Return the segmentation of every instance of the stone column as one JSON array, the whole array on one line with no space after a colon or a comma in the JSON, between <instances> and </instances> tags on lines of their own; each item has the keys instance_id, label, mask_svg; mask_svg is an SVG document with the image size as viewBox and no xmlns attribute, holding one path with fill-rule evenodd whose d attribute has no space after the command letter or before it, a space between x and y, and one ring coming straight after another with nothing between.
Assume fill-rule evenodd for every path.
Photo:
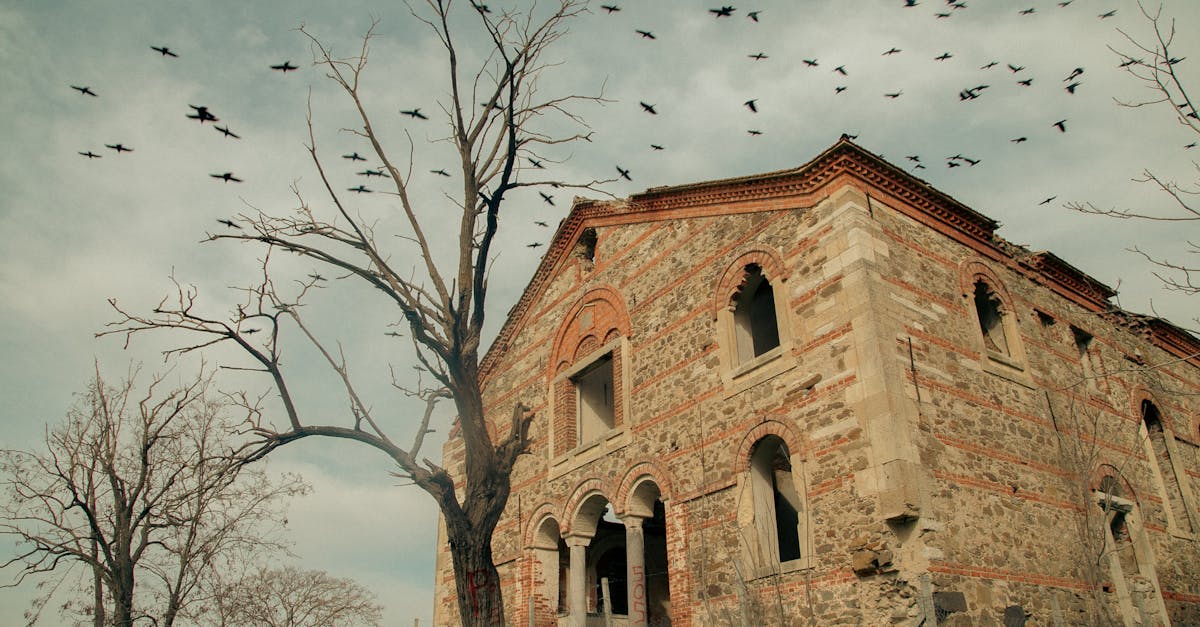
<instances>
[{"instance_id":1,"label":"stone column","mask_svg":"<svg viewBox=\"0 0 1200 627\"><path fill-rule=\"evenodd\" d=\"M627 515L623 520L625 527L626 544L628 623L629 627L647 627L647 596L645 576L645 556L643 523L645 519L634 515Z\"/></svg>"},{"instance_id":2,"label":"stone column","mask_svg":"<svg viewBox=\"0 0 1200 627\"><path fill-rule=\"evenodd\" d=\"M569 623L570 627L586 627L587 620L586 593L586 549L592 538L574 535L569 535L563 539L569 548L570 566L568 586Z\"/></svg>"}]
</instances>

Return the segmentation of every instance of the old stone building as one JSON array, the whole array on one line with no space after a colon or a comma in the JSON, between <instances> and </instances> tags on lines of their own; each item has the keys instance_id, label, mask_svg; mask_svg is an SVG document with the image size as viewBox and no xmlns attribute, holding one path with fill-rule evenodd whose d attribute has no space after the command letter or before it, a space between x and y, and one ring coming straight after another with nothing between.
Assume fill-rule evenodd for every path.
<instances>
[{"instance_id":1,"label":"old stone building","mask_svg":"<svg viewBox=\"0 0 1200 627\"><path fill-rule=\"evenodd\" d=\"M1200 624L1200 341L1163 320L1123 312L1110 303L1113 291L1049 252L1033 252L997 237L997 224L844 138L810 162L793 170L650 190L621 201L577 201L484 361L487 405L501 430L518 399L536 410L532 450L517 466L512 499L494 540L510 625L602 625L607 611L616 625L989 625ZM457 624L452 574L445 548L439 555L435 624ZM449 466L462 454L453 437L445 450Z\"/></svg>"}]
</instances>

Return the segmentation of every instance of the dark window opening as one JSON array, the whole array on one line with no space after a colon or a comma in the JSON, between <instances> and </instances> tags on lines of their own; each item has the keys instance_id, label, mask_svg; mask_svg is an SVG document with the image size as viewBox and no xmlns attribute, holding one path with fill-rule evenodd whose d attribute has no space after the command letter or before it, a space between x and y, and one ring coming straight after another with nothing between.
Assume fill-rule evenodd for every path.
<instances>
[{"instance_id":1,"label":"dark window opening","mask_svg":"<svg viewBox=\"0 0 1200 627\"><path fill-rule=\"evenodd\" d=\"M746 274L735 305L734 318L737 352L739 361L746 362L777 348L780 344L773 289L769 281L762 275L761 268L755 264L746 266Z\"/></svg>"},{"instance_id":2,"label":"dark window opening","mask_svg":"<svg viewBox=\"0 0 1200 627\"><path fill-rule=\"evenodd\" d=\"M757 444L751 458L752 479L755 484L755 498L763 500L755 504L756 516L765 519L758 527L760 542L764 545L765 553L782 563L801 558L800 520L802 504L793 480L790 457L786 444L778 436L768 436Z\"/></svg>"},{"instance_id":3,"label":"dark window opening","mask_svg":"<svg viewBox=\"0 0 1200 627\"><path fill-rule=\"evenodd\" d=\"M974 305L986 348L990 351L1002 354L1007 356L1011 355L1009 346L1004 327L1004 314L1001 306L1001 302L990 287L983 281L976 281L974 288Z\"/></svg>"},{"instance_id":4,"label":"dark window opening","mask_svg":"<svg viewBox=\"0 0 1200 627\"><path fill-rule=\"evenodd\" d=\"M587 228L582 231L576 244L574 252L576 256L588 262L594 262L595 258L597 241L597 234L595 228Z\"/></svg>"}]
</instances>

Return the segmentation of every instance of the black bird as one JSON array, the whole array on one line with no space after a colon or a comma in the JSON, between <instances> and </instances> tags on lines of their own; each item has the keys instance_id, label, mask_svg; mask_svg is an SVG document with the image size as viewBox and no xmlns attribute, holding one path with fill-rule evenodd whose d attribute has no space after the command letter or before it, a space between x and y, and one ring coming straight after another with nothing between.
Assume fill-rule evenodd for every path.
<instances>
[{"instance_id":1,"label":"black bird","mask_svg":"<svg viewBox=\"0 0 1200 627\"><path fill-rule=\"evenodd\" d=\"M601 5L601 8L608 12L610 14L621 10L619 6L613 5Z\"/></svg>"},{"instance_id":2,"label":"black bird","mask_svg":"<svg viewBox=\"0 0 1200 627\"><path fill-rule=\"evenodd\" d=\"M935 56L935 60L943 61L952 58L951 54L947 52L945 52L940 55L936 57Z\"/></svg>"},{"instance_id":3,"label":"black bird","mask_svg":"<svg viewBox=\"0 0 1200 627\"><path fill-rule=\"evenodd\" d=\"M920 159L919 155L906 155L906 159L907 159L914 162L918 162L921 160Z\"/></svg>"},{"instance_id":4,"label":"black bird","mask_svg":"<svg viewBox=\"0 0 1200 627\"><path fill-rule=\"evenodd\" d=\"M105 146L116 151L119 155L122 152L132 152L133 150L124 146L120 143L115 144L105 144Z\"/></svg>"},{"instance_id":5,"label":"black bird","mask_svg":"<svg viewBox=\"0 0 1200 627\"><path fill-rule=\"evenodd\" d=\"M617 164L616 168L619 173L621 177L627 180L632 181L629 170L623 169Z\"/></svg>"},{"instance_id":6,"label":"black bird","mask_svg":"<svg viewBox=\"0 0 1200 627\"><path fill-rule=\"evenodd\" d=\"M221 224L227 227L237 229L242 229L242 227L236 223L230 220L226 219L218 219L217 221Z\"/></svg>"},{"instance_id":7,"label":"black bird","mask_svg":"<svg viewBox=\"0 0 1200 627\"><path fill-rule=\"evenodd\" d=\"M1069 82L1081 75L1084 71L1084 69L1080 67L1076 67L1069 75L1069 76L1063 79L1063 82Z\"/></svg>"},{"instance_id":8,"label":"black bird","mask_svg":"<svg viewBox=\"0 0 1200 627\"><path fill-rule=\"evenodd\" d=\"M1065 87L1065 90L1072 94L1074 94L1077 87L1082 84L1079 82L1073 82Z\"/></svg>"},{"instance_id":9,"label":"black bird","mask_svg":"<svg viewBox=\"0 0 1200 627\"><path fill-rule=\"evenodd\" d=\"M843 75L848 75L846 70L845 70L844 66L838 66L833 69L833 71Z\"/></svg>"},{"instance_id":10,"label":"black bird","mask_svg":"<svg viewBox=\"0 0 1200 627\"><path fill-rule=\"evenodd\" d=\"M1075 0L1063 0L1058 3L1058 6L1063 7L1065 7L1072 3Z\"/></svg>"},{"instance_id":11,"label":"black bird","mask_svg":"<svg viewBox=\"0 0 1200 627\"><path fill-rule=\"evenodd\" d=\"M298 69L298 66L292 65L289 60L281 64L277 65L270 66L271 69L279 71L286 73L286 72Z\"/></svg>"},{"instance_id":12,"label":"black bird","mask_svg":"<svg viewBox=\"0 0 1200 627\"><path fill-rule=\"evenodd\" d=\"M1048 204L1057 198L1055 197L1057 196L1051 196L1040 202L1039 205L1044 205Z\"/></svg>"},{"instance_id":13,"label":"black bird","mask_svg":"<svg viewBox=\"0 0 1200 627\"><path fill-rule=\"evenodd\" d=\"M321 275L317 273L311 273L307 275L307 276L315 281L324 281L327 279Z\"/></svg>"},{"instance_id":14,"label":"black bird","mask_svg":"<svg viewBox=\"0 0 1200 627\"><path fill-rule=\"evenodd\" d=\"M750 111L757 113L758 111L756 104L756 99L752 99L745 102L744 105L749 108Z\"/></svg>"},{"instance_id":15,"label":"black bird","mask_svg":"<svg viewBox=\"0 0 1200 627\"><path fill-rule=\"evenodd\" d=\"M553 197L543 192L538 192L542 199L549 205L554 206Z\"/></svg>"},{"instance_id":16,"label":"black bird","mask_svg":"<svg viewBox=\"0 0 1200 627\"><path fill-rule=\"evenodd\" d=\"M81 87L73 85L69 87L78 91L83 95L89 95L94 97L98 97L98 95L90 89L90 86L85 86Z\"/></svg>"},{"instance_id":17,"label":"black bird","mask_svg":"<svg viewBox=\"0 0 1200 627\"><path fill-rule=\"evenodd\" d=\"M979 159L972 159L967 157L963 157L963 160L969 164L970 166L974 166L981 162L981 160Z\"/></svg>"},{"instance_id":18,"label":"black bird","mask_svg":"<svg viewBox=\"0 0 1200 627\"><path fill-rule=\"evenodd\" d=\"M904 6L905 8L909 8L917 6L918 4L917 0L904 0L905 2Z\"/></svg>"},{"instance_id":19,"label":"black bird","mask_svg":"<svg viewBox=\"0 0 1200 627\"><path fill-rule=\"evenodd\" d=\"M635 30L635 32L641 36L646 39L656 39L656 36L652 32L644 30Z\"/></svg>"},{"instance_id":20,"label":"black bird","mask_svg":"<svg viewBox=\"0 0 1200 627\"><path fill-rule=\"evenodd\" d=\"M348 159L352 161L365 161L366 159L360 156L357 152L355 152L346 155L342 155L343 158Z\"/></svg>"},{"instance_id":21,"label":"black bird","mask_svg":"<svg viewBox=\"0 0 1200 627\"><path fill-rule=\"evenodd\" d=\"M723 17L730 17L736 9L731 6L723 6L717 9L709 9L709 12L713 14L718 18Z\"/></svg>"},{"instance_id":22,"label":"black bird","mask_svg":"<svg viewBox=\"0 0 1200 627\"><path fill-rule=\"evenodd\" d=\"M748 57L757 60L763 60L768 58L768 55L760 52L754 54L748 55Z\"/></svg>"},{"instance_id":23,"label":"black bird","mask_svg":"<svg viewBox=\"0 0 1200 627\"><path fill-rule=\"evenodd\" d=\"M360 184L359 186L351 188L347 188L347 191L351 191L357 193L371 193L371 190Z\"/></svg>"},{"instance_id":24,"label":"black bird","mask_svg":"<svg viewBox=\"0 0 1200 627\"><path fill-rule=\"evenodd\" d=\"M1194 148L1197 146L1197 142L1193 142L1184 146L1185 149L1189 149Z\"/></svg>"},{"instance_id":25,"label":"black bird","mask_svg":"<svg viewBox=\"0 0 1200 627\"><path fill-rule=\"evenodd\" d=\"M1017 82L1019 84L1027 87L1031 86L1032 83L1034 79L1033 78L1029 78L1027 79L1021 80Z\"/></svg>"},{"instance_id":26,"label":"black bird","mask_svg":"<svg viewBox=\"0 0 1200 627\"><path fill-rule=\"evenodd\" d=\"M545 169L541 161L536 160L532 158L527 158L533 167L540 169Z\"/></svg>"},{"instance_id":27,"label":"black bird","mask_svg":"<svg viewBox=\"0 0 1200 627\"><path fill-rule=\"evenodd\" d=\"M1021 136L1023 137L1019 137L1009 140L1013 143L1021 143L1027 141L1027 137Z\"/></svg>"},{"instance_id":28,"label":"black bird","mask_svg":"<svg viewBox=\"0 0 1200 627\"><path fill-rule=\"evenodd\" d=\"M542 246L542 243L538 242L536 242L525 245L529 248L536 248Z\"/></svg>"},{"instance_id":29,"label":"black bird","mask_svg":"<svg viewBox=\"0 0 1200 627\"><path fill-rule=\"evenodd\" d=\"M202 125L206 121L210 121L215 122L220 120L210 112L206 106L189 105L188 106L195 110L195 113L186 115L186 117L199 120Z\"/></svg>"},{"instance_id":30,"label":"black bird","mask_svg":"<svg viewBox=\"0 0 1200 627\"><path fill-rule=\"evenodd\" d=\"M222 174L210 174L211 177L223 180L225 182L243 182L243 180L235 177L232 172L226 172Z\"/></svg>"},{"instance_id":31,"label":"black bird","mask_svg":"<svg viewBox=\"0 0 1200 627\"><path fill-rule=\"evenodd\" d=\"M995 61L992 61L979 68L983 70L989 69L999 64Z\"/></svg>"},{"instance_id":32,"label":"black bird","mask_svg":"<svg viewBox=\"0 0 1200 627\"><path fill-rule=\"evenodd\" d=\"M1186 57L1182 58L1170 58L1164 62L1166 65L1171 66L1176 64L1186 59Z\"/></svg>"},{"instance_id":33,"label":"black bird","mask_svg":"<svg viewBox=\"0 0 1200 627\"><path fill-rule=\"evenodd\" d=\"M543 227L548 227L548 223L547 223L543 221L534 221L533 223L538 226Z\"/></svg>"},{"instance_id":34,"label":"black bird","mask_svg":"<svg viewBox=\"0 0 1200 627\"><path fill-rule=\"evenodd\" d=\"M835 88L835 94L839 94L846 90L848 88L845 86L838 86L836 87Z\"/></svg>"},{"instance_id":35,"label":"black bird","mask_svg":"<svg viewBox=\"0 0 1200 627\"><path fill-rule=\"evenodd\" d=\"M805 59L804 58L803 63L809 67L817 67L819 62L815 59Z\"/></svg>"},{"instance_id":36,"label":"black bird","mask_svg":"<svg viewBox=\"0 0 1200 627\"><path fill-rule=\"evenodd\" d=\"M489 13L491 12L489 8L486 4L472 2L472 7L481 13Z\"/></svg>"},{"instance_id":37,"label":"black bird","mask_svg":"<svg viewBox=\"0 0 1200 627\"><path fill-rule=\"evenodd\" d=\"M754 136L758 136L762 135L762 131L754 129L750 129L746 132L751 135Z\"/></svg>"},{"instance_id":38,"label":"black bird","mask_svg":"<svg viewBox=\"0 0 1200 627\"><path fill-rule=\"evenodd\" d=\"M419 108L416 108L411 110L401 110L400 113L411 117L415 119L428 120L427 116L421 112Z\"/></svg>"},{"instance_id":39,"label":"black bird","mask_svg":"<svg viewBox=\"0 0 1200 627\"><path fill-rule=\"evenodd\" d=\"M914 166L914 169L926 169L925 166L919 163Z\"/></svg>"},{"instance_id":40,"label":"black bird","mask_svg":"<svg viewBox=\"0 0 1200 627\"><path fill-rule=\"evenodd\" d=\"M1111 17L1115 15L1117 11L1116 10L1112 10L1097 16L1101 19L1105 19Z\"/></svg>"},{"instance_id":41,"label":"black bird","mask_svg":"<svg viewBox=\"0 0 1200 627\"><path fill-rule=\"evenodd\" d=\"M257 333L261 331L261 329L255 328L249 328L247 329L241 330L242 334L248 335Z\"/></svg>"},{"instance_id":42,"label":"black bird","mask_svg":"<svg viewBox=\"0 0 1200 627\"><path fill-rule=\"evenodd\" d=\"M1054 127L1058 128L1059 131L1065 133L1065 126L1066 118L1053 124Z\"/></svg>"},{"instance_id":43,"label":"black bird","mask_svg":"<svg viewBox=\"0 0 1200 627\"><path fill-rule=\"evenodd\" d=\"M662 145L654 144L650 144L650 146L653 150L660 151L665 149Z\"/></svg>"},{"instance_id":44,"label":"black bird","mask_svg":"<svg viewBox=\"0 0 1200 627\"><path fill-rule=\"evenodd\" d=\"M375 170L369 169L357 173L357 174L369 177L376 176L386 178L390 178L381 168Z\"/></svg>"},{"instance_id":45,"label":"black bird","mask_svg":"<svg viewBox=\"0 0 1200 627\"><path fill-rule=\"evenodd\" d=\"M938 12L940 13L935 13L935 17L939 19L945 19L950 17L952 13L946 12Z\"/></svg>"},{"instance_id":46,"label":"black bird","mask_svg":"<svg viewBox=\"0 0 1200 627\"><path fill-rule=\"evenodd\" d=\"M1019 11L1020 16L1021 15L1030 15L1036 12L1036 9L1032 7L1026 9Z\"/></svg>"},{"instance_id":47,"label":"black bird","mask_svg":"<svg viewBox=\"0 0 1200 627\"><path fill-rule=\"evenodd\" d=\"M430 173L432 173L440 175L445 177L449 177L451 176L448 172L443 169L438 169L434 170L430 170Z\"/></svg>"},{"instance_id":48,"label":"black bird","mask_svg":"<svg viewBox=\"0 0 1200 627\"><path fill-rule=\"evenodd\" d=\"M897 48L893 47L888 50L884 52L881 56L886 56L895 54L901 52L901 50Z\"/></svg>"},{"instance_id":49,"label":"black bird","mask_svg":"<svg viewBox=\"0 0 1200 627\"><path fill-rule=\"evenodd\" d=\"M89 150L85 152L79 152L78 154L82 155L90 159L98 158L102 158L102 156L94 153Z\"/></svg>"},{"instance_id":50,"label":"black bird","mask_svg":"<svg viewBox=\"0 0 1200 627\"><path fill-rule=\"evenodd\" d=\"M758 17L761 11L752 11L747 13L747 17L755 22L759 21Z\"/></svg>"},{"instance_id":51,"label":"black bird","mask_svg":"<svg viewBox=\"0 0 1200 627\"><path fill-rule=\"evenodd\" d=\"M962 165L955 161L948 161L947 164L948 168L960 167Z\"/></svg>"},{"instance_id":52,"label":"black bird","mask_svg":"<svg viewBox=\"0 0 1200 627\"><path fill-rule=\"evenodd\" d=\"M657 112L654 105L639 101L639 103L643 110L656 116Z\"/></svg>"},{"instance_id":53,"label":"black bird","mask_svg":"<svg viewBox=\"0 0 1200 627\"><path fill-rule=\"evenodd\" d=\"M1011 72L1015 73L1019 72L1024 69L1024 66L1014 66L1012 63L1008 64L1007 65Z\"/></svg>"},{"instance_id":54,"label":"black bird","mask_svg":"<svg viewBox=\"0 0 1200 627\"><path fill-rule=\"evenodd\" d=\"M884 95L886 98L895 99L902 95L903 91L899 89L899 91L892 93L885 93Z\"/></svg>"},{"instance_id":55,"label":"black bird","mask_svg":"<svg viewBox=\"0 0 1200 627\"><path fill-rule=\"evenodd\" d=\"M219 131L226 137L231 137L235 139L240 139L240 136L232 132L227 127L223 127L214 125L215 130Z\"/></svg>"},{"instance_id":56,"label":"black bird","mask_svg":"<svg viewBox=\"0 0 1200 627\"><path fill-rule=\"evenodd\" d=\"M157 52L161 53L162 56L178 57L178 55L165 46L161 47L151 46L151 49Z\"/></svg>"},{"instance_id":57,"label":"black bird","mask_svg":"<svg viewBox=\"0 0 1200 627\"><path fill-rule=\"evenodd\" d=\"M1144 64L1144 59L1135 59L1131 57L1127 57L1118 67L1123 68L1136 64Z\"/></svg>"}]
</instances>

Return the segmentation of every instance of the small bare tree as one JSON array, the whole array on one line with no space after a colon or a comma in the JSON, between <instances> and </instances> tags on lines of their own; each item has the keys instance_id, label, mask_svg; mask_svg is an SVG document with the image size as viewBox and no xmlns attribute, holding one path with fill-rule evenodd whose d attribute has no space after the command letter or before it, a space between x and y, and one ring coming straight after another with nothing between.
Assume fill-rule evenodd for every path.
<instances>
[{"instance_id":1,"label":"small bare tree","mask_svg":"<svg viewBox=\"0 0 1200 627\"><path fill-rule=\"evenodd\" d=\"M343 60L302 26L314 50L315 60L349 99L359 119L353 133L369 143L400 206L406 230L400 238L377 239L373 225L362 217L327 174L317 147L310 111L308 149L329 203L324 211L311 207L296 189L300 207L291 215L273 216L263 212L239 216L236 231L209 237L265 245L262 280L245 291L249 299L230 316L199 312L195 289L177 284L177 293L145 317L114 306L121 316L106 333L133 334L158 328L189 332L200 338L171 352L186 352L220 344L236 345L270 380L281 400L284 420L273 424L264 414L253 423L258 443L243 453L252 461L287 443L314 436L348 439L383 452L405 477L434 498L444 519L457 587L457 605L464 624L496 624L503 620L503 600L492 554L492 535L511 495L510 475L519 455L526 451L532 415L520 401L513 403L510 420L491 425L484 413L480 353L489 275L503 203L515 189L544 186L592 189L605 181L569 182L546 178L540 163L553 161L539 151L588 138L588 132L572 109L579 104L600 102L602 97L570 94L542 97L537 88L539 78L556 63L547 59L548 50L565 35L567 22L587 9L583 0L555 0L550 7L498 10L474 2L452 11L450 0L425 0L423 11L409 10L435 34L444 49L449 93L439 102L449 130L445 140L457 151L461 189L445 198L446 208L419 202L410 185L415 164L411 136L398 159L377 131L360 90L374 24L357 55ZM392 426L379 421L352 381L342 350L332 349L300 315L302 305L316 288L330 285L321 274L311 274L290 294L278 289L269 265L272 251L284 251L326 266L331 277L364 282L396 310L413 343L416 361L437 383L399 388L424 403L424 410L411 417L411 444L398 443ZM280 359L283 334L294 329L317 349L348 396L349 411L342 419L311 418L293 394ZM465 455L461 477L421 453L436 403L451 398ZM481 33L472 40L490 44L473 71L465 70L455 30L472 19ZM427 215L443 221L448 214L457 222L457 236L451 243L432 240ZM394 253L415 257L414 268L396 268ZM260 412L258 402L244 395L244 406ZM400 242L398 250L386 250L381 244Z\"/></svg>"},{"instance_id":2,"label":"small bare tree","mask_svg":"<svg viewBox=\"0 0 1200 627\"><path fill-rule=\"evenodd\" d=\"M167 392L162 376L155 377L139 398L134 375L116 386L107 385L98 372L62 424L47 433L44 451L0 450L0 475L4 492L0 507L0 532L15 539L19 554L2 565L13 574L13 584L82 563L91 575L92 601L83 605L95 626L128 626L147 616L159 625L170 626L202 599L223 562L248 558L282 547L272 533L278 528L282 498L302 492L304 486L292 477L280 484L268 480L261 470L249 470L228 455L233 449L226 437L228 404L212 399L207 376L199 376ZM47 596L31 611L30 624L37 620Z\"/></svg>"},{"instance_id":3,"label":"small bare tree","mask_svg":"<svg viewBox=\"0 0 1200 627\"><path fill-rule=\"evenodd\" d=\"M215 624L222 626L253 625L263 627L351 627L361 625L378 625L382 619L382 608L375 600L372 593L351 579L333 577L324 571L299 569L293 566L271 569L261 568L241 580L227 585L213 606L212 611L217 614Z\"/></svg>"},{"instance_id":4,"label":"small bare tree","mask_svg":"<svg viewBox=\"0 0 1200 627\"><path fill-rule=\"evenodd\" d=\"M1190 147L1195 147L1200 137L1200 114L1177 67L1184 59L1174 56L1171 50L1176 34L1175 21L1163 15L1162 5L1152 12L1139 0L1139 10L1153 28L1153 38L1140 38L1119 30L1129 46L1124 50L1110 48L1121 60L1120 65L1150 93L1144 98L1117 102L1121 106L1135 108L1156 106L1169 109L1185 135L1191 139ZM1147 169L1135 181L1149 184L1168 196L1170 209L1160 211L1119 208L1103 208L1089 202L1074 202L1066 204L1068 208L1085 213L1124 219L1176 222L1200 222L1200 207L1195 200L1200 191L1200 164L1192 162L1198 177L1192 184L1181 184L1168 178L1164 178ZM1190 294L1200 294L1200 267L1193 262L1167 259L1158 254L1135 247L1131 249L1158 267L1157 276L1167 288ZM1185 252L1200 255L1200 241L1188 240Z\"/></svg>"}]
</instances>

